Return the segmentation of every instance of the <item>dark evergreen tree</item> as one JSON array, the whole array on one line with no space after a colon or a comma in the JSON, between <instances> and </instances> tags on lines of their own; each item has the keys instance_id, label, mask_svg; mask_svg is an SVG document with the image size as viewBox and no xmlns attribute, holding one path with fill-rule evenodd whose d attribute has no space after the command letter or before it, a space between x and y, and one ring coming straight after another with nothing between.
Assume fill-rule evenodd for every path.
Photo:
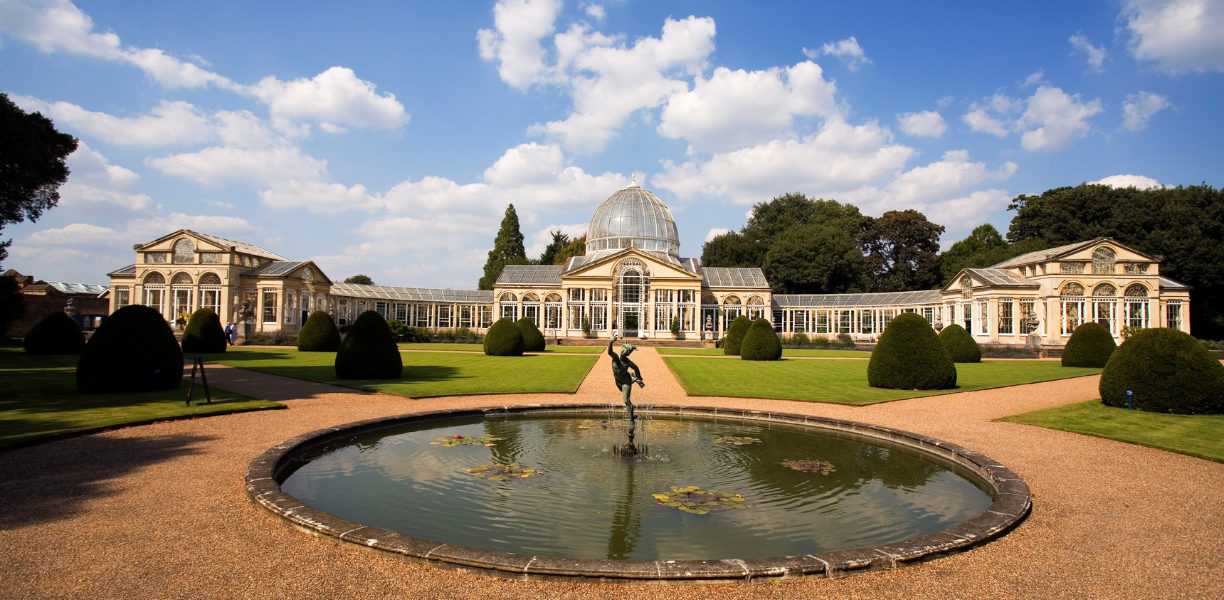
<instances>
[{"instance_id":1,"label":"dark evergreen tree","mask_svg":"<svg viewBox=\"0 0 1224 600\"><path fill-rule=\"evenodd\" d=\"M515 322L507 318L502 318L492 324L486 333L483 343L484 354L491 356L521 356L524 351L524 340L521 330L516 326Z\"/></svg>"},{"instance_id":2,"label":"dark evergreen tree","mask_svg":"<svg viewBox=\"0 0 1224 600\"><path fill-rule=\"evenodd\" d=\"M761 318L753 321L741 343L740 354L742 360L759 361L776 361L781 359L782 353L782 347L773 325L766 319Z\"/></svg>"},{"instance_id":3,"label":"dark evergreen tree","mask_svg":"<svg viewBox=\"0 0 1224 600\"><path fill-rule=\"evenodd\" d=\"M479 280L478 289L491 291L506 264L528 264L524 244L524 237L520 230L519 220L512 203L507 208L498 233L494 241L494 248L489 251L483 277Z\"/></svg>"},{"instance_id":4,"label":"dark evergreen tree","mask_svg":"<svg viewBox=\"0 0 1224 600\"><path fill-rule=\"evenodd\" d=\"M84 393L105 393L138 392L177 389L183 381L183 353L169 325L157 310L143 305L130 305L117 310L105 319L89 339L77 365L76 378L78 390Z\"/></svg>"},{"instance_id":5,"label":"dark evergreen tree","mask_svg":"<svg viewBox=\"0 0 1224 600\"><path fill-rule=\"evenodd\" d=\"M546 265L561 264L556 262L559 255L563 249L569 245L571 241L568 235L559 230L551 232L552 240L546 247L542 253L538 263L542 265Z\"/></svg>"},{"instance_id":6,"label":"dark evergreen tree","mask_svg":"<svg viewBox=\"0 0 1224 600\"><path fill-rule=\"evenodd\" d=\"M586 251L586 234L582 236L571 240L565 247L558 251L554 259L554 264L559 264L564 265L572 257L585 255Z\"/></svg>"},{"instance_id":7,"label":"dark evergreen tree","mask_svg":"<svg viewBox=\"0 0 1224 600\"><path fill-rule=\"evenodd\" d=\"M1108 330L1097 322L1086 322L1076 328L1064 348L1061 363L1063 367L1085 367L1104 368L1117 347L1116 342Z\"/></svg>"},{"instance_id":8,"label":"dark evergreen tree","mask_svg":"<svg viewBox=\"0 0 1224 600\"><path fill-rule=\"evenodd\" d=\"M740 315L733 320L726 331L722 346L725 355L740 355L741 347L744 338L753 322L746 316Z\"/></svg>"},{"instance_id":9,"label":"dark evergreen tree","mask_svg":"<svg viewBox=\"0 0 1224 600\"><path fill-rule=\"evenodd\" d=\"M937 288L941 286L939 239L945 228L929 221L921 212L912 209L901 211L887 211L879 218L865 217L859 239L860 244L867 257L867 270L872 283L871 291L880 292L905 291Z\"/></svg>"},{"instance_id":10,"label":"dark evergreen tree","mask_svg":"<svg viewBox=\"0 0 1224 600\"><path fill-rule=\"evenodd\" d=\"M356 318L337 352L334 363L336 376L341 379L397 379L401 377L403 368L402 360L395 337L390 330L385 319L376 311L365 311Z\"/></svg>"},{"instance_id":11,"label":"dark evergreen tree","mask_svg":"<svg viewBox=\"0 0 1224 600\"><path fill-rule=\"evenodd\" d=\"M880 337L868 363L868 382L871 387L908 390L949 389L955 387L958 375L955 365L932 328L925 319L915 313L902 313L892 320Z\"/></svg>"},{"instance_id":12,"label":"dark evergreen tree","mask_svg":"<svg viewBox=\"0 0 1224 600\"><path fill-rule=\"evenodd\" d=\"M1099 391L1103 403L1107 406L1126 408L1133 404L1133 409L1161 413L1188 414L1224 414L1224 365L1209 352L1205 345L1184 332L1168 328L1142 329L1118 347L1100 374ZM1127 391L1133 394L1128 400Z\"/></svg>"},{"instance_id":13,"label":"dark evergreen tree","mask_svg":"<svg viewBox=\"0 0 1224 600\"><path fill-rule=\"evenodd\" d=\"M843 230L819 224L793 226L776 238L766 255L762 269L774 293L801 294L841 293L861 290L865 274L865 261L861 251L849 234Z\"/></svg>"},{"instance_id":14,"label":"dark evergreen tree","mask_svg":"<svg viewBox=\"0 0 1224 600\"><path fill-rule=\"evenodd\" d=\"M546 347L546 342L542 334L534 322L528 318L523 318L516 322L516 326L520 331L523 341L523 351L530 352L543 352Z\"/></svg>"},{"instance_id":15,"label":"dark evergreen tree","mask_svg":"<svg viewBox=\"0 0 1224 600\"><path fill-rule=\"evenodd\" d=\"M218 315L209 308L201 308L191 314L183 336L181 345L184 353L218 353L226 351L228 342Z\"/></svg>"},{"instance_id":16,"label":"dark evergreen tree","mask_svg":"<svg viewBox=\"0 0 1224 600\"><path fill-rule=\"evenodd\" d=\"M304 352L337 352L341 346L342 340L337 327L329 314L323 311L316 311L310 314L298 335L298 350Z\"/></svg>"},{"instance_id":17,"label":"dark evergreen tree","mask_svg":"<svg viewBox=\"0 0 1224 600\"><path fill-rule=\"evenodd\" d=\"M58 188L67 180L69 172L64 159L77 148L78 141L70 135L58 132L51 120L38 113L26 113L13 103L5 93L0 93L0 232L7 224L23 222L26 218L36 222L43 212L57 205L59 198ZM0 262L4 261L10 241L0 242Z\"/></svg>"},{"instance_id":18,"label":"dark evergreen tree","mask_svg":"<svg viewBox=\"0 0 1224 600\"><path fill-rule=\"evenodd\" d=\"M85 340L83 332L79 324L65 313L56 311L50 314L39 322L28 332L23 340L24 351L28 354L53 355L80 355L85 347Z\"/></svg>"}]
</instances>

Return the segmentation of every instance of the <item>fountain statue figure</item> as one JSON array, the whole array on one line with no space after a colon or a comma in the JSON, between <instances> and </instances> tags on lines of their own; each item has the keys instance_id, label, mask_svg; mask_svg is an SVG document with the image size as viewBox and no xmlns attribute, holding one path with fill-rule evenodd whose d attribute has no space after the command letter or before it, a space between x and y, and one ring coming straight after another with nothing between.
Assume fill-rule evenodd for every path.
<instances>
[{"instance_id":1,"label":"fountain statue figure","mask_svg":"<svg viewBox=\"0 0 1224 600\"><path fill-rule=\"evenodd\" d=\"M636 418L631 396L632 385L635 383L644 388L644 383L637 365L627 357L636 349L632 344L627 343L623 344L619 355L612 350L617 337L613 332L606 351L612 357L612 368L615 381L622 392L623 398L629 417L628 444L622 453L631 456L636 454L637 450L633 443L635 432Z\"/></svg>"}]
</instances>

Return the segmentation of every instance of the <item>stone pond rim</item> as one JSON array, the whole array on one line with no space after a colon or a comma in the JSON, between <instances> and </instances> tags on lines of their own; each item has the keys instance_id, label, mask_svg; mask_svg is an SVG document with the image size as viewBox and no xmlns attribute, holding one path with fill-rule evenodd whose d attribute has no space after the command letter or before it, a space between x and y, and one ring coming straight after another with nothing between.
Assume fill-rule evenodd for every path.
<instances>
[{"instance_id":1,"label":"stone pond rim","mask_svg":"<svg viewBox=\"0 0 1224 600\"><path fill-rule=\"evenodd\" d=\"M958 525L936 533L876 546L817 554L744 559L680 560L615 560L537 556L457 546L364 526L310 507L280 489L276 476L305 451L353 435L415 423L470 417L492 417L516 415L564 415L601 410L600 405L566 404L444 410L380 418L317 430L280 442L250 462L245 478L246 493L253 502L293 528L342 544L350 544L378 554L426 564L512 579L573 581L597 583L744 581L762 577L773 578L821 575L830 577L862 571L894 569L968 550L1003 536L1027 519L1032 507L1029 487L1014 472L982 454L930 437L875 425L820 417L742 409L661 405L649 408L654 415L728 418L806 426L827 434L898 445L961 468L986 487L994 501L985 511Z\"/></svg>"}]
</instances>

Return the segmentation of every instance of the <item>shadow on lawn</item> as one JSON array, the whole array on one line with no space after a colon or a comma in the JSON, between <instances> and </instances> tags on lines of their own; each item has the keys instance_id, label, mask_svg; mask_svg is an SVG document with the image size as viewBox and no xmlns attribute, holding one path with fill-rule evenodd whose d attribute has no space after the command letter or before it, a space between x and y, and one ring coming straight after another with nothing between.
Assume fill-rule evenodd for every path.
<instances>
[{"instance_id":1,"label":"shadow on lawn","mask_svg":"<svg viewBox=\"0 0 1224 600\"><path fill-rule=\"evenodd\" d=\"M211 440L210 436L186 435L131 437L115 437L94 435L4 453L0 465L0 504L5 507L0 513L0 529L9 529L57 521L73 517L85 510L83 504L90 500L118 493L124 485L115 480L147 466L200 452L198 444Z\"/></svg>"}]
</instances>

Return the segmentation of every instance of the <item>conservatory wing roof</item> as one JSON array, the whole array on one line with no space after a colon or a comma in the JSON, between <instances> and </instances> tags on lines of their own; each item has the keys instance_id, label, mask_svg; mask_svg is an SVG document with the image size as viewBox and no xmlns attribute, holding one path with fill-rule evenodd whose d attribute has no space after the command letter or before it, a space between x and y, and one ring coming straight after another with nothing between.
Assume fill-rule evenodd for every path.
<instances>
[{"instance_id":1,"label":"conservatory wing roof","mask_svg":"<svg viewBox=\"0 0 1224 600\"><path fill-rule=\"evenodd\" d=\"M99 295L106 292L109 288L104 285L63 282L58 282L53 281L44 283L60 292L70 294L84 294Z\"/></svg>"},{"instance_id":2,"label":"conservatory wing roof","mask_svg":"<svg viewBox=\"0 0 1224 600\"><path fill-rule=\"evenodd\" d=\"M1189 291L1193 289L1193 287L1164 276L1159 276L1159 286L1160 290L1181 291Z\"/></svg>"},{"instance_id":3,"label":"conservatory wing roof","mask_svg":"<svg viewBox=\"0 0 1224 600\"><path fill-rule=\"evenodd\" d=\"M242 272L242 276L255 277L282 277L290 273L301 266L308 263L304 261L272 261L247 270Z\"/></svg>"},{"instance_id":4,"label":"conservatory wing roof","mask_svg":"<svg viewBox=\"0 0 1224 600\"><path fill-rule=\"evenodd\" d=\"M702 267L703 286L713 288L769 288L769 284L760 268L754 268Z\"/></svg>"},{"instance_id":5,"label":"conservatory wing roof","mask_svg":"<svg viewBox=\"0 0 1224 600\"><path fill-rule=\"evenodd\" d=\"M972 278L975 284L980 283L992 287L1016 287L1039 288L1039 284L1028 279L1002 269L990 268L968 268L963 270Z\"/></svg>"},{"instance_id":6,"label":"conservatory wing roof","mask_svg":"<svg viewBox=\"0 0 1224 600\"><path fill-rule=\"evenodd\" d=\"M276 261L286 261L286 258L267 250L253 245L218 237L189 230L183 230L194 235L201 237L219 246L227 248L232 247L238 252L272 259Z\"/></svg>"},{"instance_id":7,"label":"conservatory wing roof","mask_svg":"<svg viewBox=\"0 0 1224 600\"><path fill-rule=\"evenodd\" d=\"M911 306L941 303L942 293L938 290L922 290L918 291L873 293L823 294L773 294L773 306L779 308L825 308L829 307L840 308L891 306Z\"/></svg>"},{"instance_id":8,"label":"conservatory wing roof","mask_svg":"<svg viewBox=\"0 0 1224 600\"><path fill-rule=\"evenodd\" d=\"M118 276L122 277L127 276L135 276L136 272L136 265L132 264L113 271L106 275L113 277Z\"/></svg>"},{"instance_id":9,"label":"conservatory wing roof","mask_svg":"<svg viewBox=\"0 0 1224 600\"><path fill-rule=\"evenodd\" d=\"M505 265L502 272L497 280L495 285L520 285L535 284L561 286L561 275L564 265Z\"/></svg>"},{"instance_id":10,"label":"conservatory wing roof","mask_svg":"<svg viewBox=\"0 0 1224 600\"><path fill-rule=\"evenodd\" d=\"M333 283L331 287L331 294L337 296L406 301L429 301L471 303L493 303L493 292L489 290L463 290L386 286L340 283Z\"/></svg>"}]
</instances>

